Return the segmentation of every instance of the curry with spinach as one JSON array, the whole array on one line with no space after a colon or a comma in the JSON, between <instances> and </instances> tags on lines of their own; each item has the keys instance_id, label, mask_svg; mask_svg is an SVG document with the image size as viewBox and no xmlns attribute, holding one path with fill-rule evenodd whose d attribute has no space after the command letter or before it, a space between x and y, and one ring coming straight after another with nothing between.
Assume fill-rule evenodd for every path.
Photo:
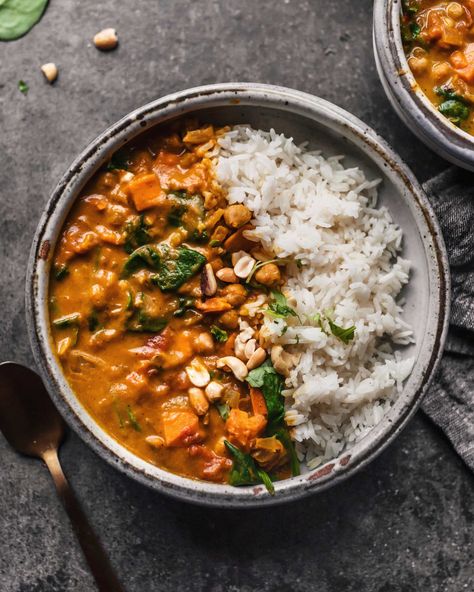
<instances>
[{"instance_id":1,"label":"curry with spinach","mask_svg":"<svg viewBox=\"0 0 474 592\"><path fill-rule=\"evenodd\" d=\"M402 18L402 37L410 68L418 84L428 98L446 118L470 134L474 133L474 0L461 0L457 2L449 2L437 0L404 0Z\"/></svg>"},{"instance_id":2,"label":"curry with spinach","mask_svg":"<svg viewBox=\"0 0 474 592\"><path fill-rule=\"evenodd\" d=\"M260 334L262 310L281 318L295 314L282 291L285 265L245 235L252 226L252 214L244 204L229 205L212 172L212 150L218 137L227 130L190 123L145 137L115 154L90 182L68 216L55 252L50 285L50 312L52 335L57 354L72 389L96 421L111 435L138 456L165 469L188 477L238 485L262 483L273 493L273 481L299 473L299 464L284 418L283 377L277 370L277 360L264 348Z\"/></svg>"}]
</instances>

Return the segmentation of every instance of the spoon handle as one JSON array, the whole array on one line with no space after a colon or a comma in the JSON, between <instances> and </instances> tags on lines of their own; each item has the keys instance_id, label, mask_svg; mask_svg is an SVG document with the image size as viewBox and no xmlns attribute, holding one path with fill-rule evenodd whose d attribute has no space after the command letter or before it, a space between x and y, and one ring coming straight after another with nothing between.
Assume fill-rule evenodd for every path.
<instances>
[{"instance_id":1,"label":"spoon handle","mask_svg":"<svg viewBox=\"0 0 474 592\"><path fill-rule=\"evenodd\" d=\"M103 547L89 523L81 508L79 503L62 470L56 449L49 449L43 453L43 458L52 476L60 499L68 515L97 585L100 592L125 592L118 580Z\"/></svg>"}]
</instances>

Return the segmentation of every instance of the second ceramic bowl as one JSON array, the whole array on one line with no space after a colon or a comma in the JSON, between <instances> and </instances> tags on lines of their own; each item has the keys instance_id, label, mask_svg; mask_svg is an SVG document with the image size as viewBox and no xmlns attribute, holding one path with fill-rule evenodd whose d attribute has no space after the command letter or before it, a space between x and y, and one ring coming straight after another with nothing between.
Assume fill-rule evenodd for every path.
<instances>
[{"instance_id":1,"label":"second ceramic bowl","mask_svg":"<svg viewBox=\"0 0 474 592\"><path fill-rule=\"evenodd\" d=\"M402 0L374 0L373 36L375 59L379 75L386 94L396 112L404 122L419 138L423 142L442 157L459 166L474 171L474 137L453 124L445 117L439 113L419 87L407 63L401 39L400 18L402 7Z\"/></svg>"}]
</instances>

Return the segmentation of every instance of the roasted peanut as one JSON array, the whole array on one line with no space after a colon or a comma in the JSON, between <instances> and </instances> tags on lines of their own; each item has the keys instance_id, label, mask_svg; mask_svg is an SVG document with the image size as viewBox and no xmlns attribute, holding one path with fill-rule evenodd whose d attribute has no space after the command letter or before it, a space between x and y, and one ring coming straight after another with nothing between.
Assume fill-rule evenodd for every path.
<instances>
[{"instance_id":1,"label":"roasted peanut","mask_svg":"<svg viewBox=\"0 0 474 592\"><path fill-rule=\"evenodd\" d=\"M226 208L224 212L224 219L227 225L235 229L239 228L249 222L252 216L252 214L248 208L244 205L240 204L235 204Z\"/></svg>"},{"instance_id":2,"label":"roasted peanut","mask_svg":"<svg viewBox=\"0 0 474 592\"><path fill-rule=\"evenodd\" d=\"M93 42L97 49L104 51L108 51L114 49L118 43L118 39L116 34L116 30L112 28L106 28L101 31L94 36Z\"/></svg>"}]
</instances>

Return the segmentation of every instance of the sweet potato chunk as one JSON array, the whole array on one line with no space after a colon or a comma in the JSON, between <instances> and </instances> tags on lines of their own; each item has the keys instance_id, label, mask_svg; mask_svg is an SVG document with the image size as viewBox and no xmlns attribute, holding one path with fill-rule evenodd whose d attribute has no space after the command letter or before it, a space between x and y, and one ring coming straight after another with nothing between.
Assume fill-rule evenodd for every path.
<instances>
[{"instance_id":1,"label":"sweet potato chunk","mask_svg":"<svg viewBox=\"0 0 474 592\"><path fill-rule=\"evenodd\" d=\"M457 67L455 70L459 76L469 84L474 84L474 43L469 43L466 47L463 52L454 52L457 54L463 54L465 61L464 63L467 64L463 67ZM462 62L460 58L454 58L454 62L461 64Z\"/></svg>"},{"instance_id":2,"label":"sweet potato chunk","mask_svg":"<svg viewBox=\"0 0 474 592\"><path fill-rule=\"evenodd\" d=\"M163 432L165 440L165 445L169 447L174 447L185 446L197 441L200 439L199 426L199 420L197 415L190 411L183 410L177 411L165 411L163 414Z\"/></svg>"},{"instance_id":3,"label":"sweet potato chunk","mask_svg":"<svg viewBox=\"0 0 474 592\"><path fill-rule=\"evenodd\" d=\"M137 210L141 211L151 207L163 204L166 198L166 194L162 189L156 175L152 173L145 173L136 176L128 185L128 190Z\"/></svg>"},{"instance_id":4,"label":"sweet potato chunk","mask_svg":"<svg viewBox=\"0 0 474 592\"><path fill-rule=\"evenodd\" d=\"M247 412L237 409L232 409L229 414L226 424L226 428L232 441L247 451L251 448L252 442L258 437L265 428L267 422L264 416L259 414L258 415L250 416Z\"/></svg>"}]
</instances>

